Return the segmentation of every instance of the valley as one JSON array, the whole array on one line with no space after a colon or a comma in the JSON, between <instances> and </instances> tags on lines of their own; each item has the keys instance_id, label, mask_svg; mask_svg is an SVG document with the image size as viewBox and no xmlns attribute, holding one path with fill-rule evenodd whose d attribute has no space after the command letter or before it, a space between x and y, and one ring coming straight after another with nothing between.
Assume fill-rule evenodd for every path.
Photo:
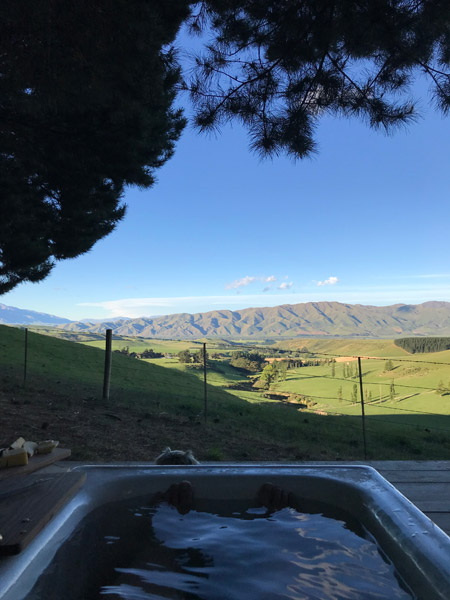
<instances>
[{"instance_id":1,"label":"valley","mask_svg":"<svg viewBox=\"0 0 450 600\"><path fill-rule=\"evenodd\" d=\"M164 446L191 447L199 458L205 460L306 460L387 459L450 459L450 351L410 354L390 340L306 339L281 341L275 345L221 340L180 341L118 336L113 337L111 396L107 403L101 397L104 357L104 338L99 334L75 333L53 329L38 329L39 333L29 331L27 378L23 383L23 330L0 326L0 364L3 374L1 388L2 413L10 416L10 436L30 427L33 436L47 422L46 437L67 438L75 457L102 460L143 459L159 452ZM187 351L192 359L202 348L207 343L207 419L204 414L203 367L197 362L180 362L179 353ZM232 365L235 352L257 354L266 358L259 371L250 372ZM356 356L361 356L366 436L366 450L363 444L359 378ZM163 357L139 359L133 357L147 349ZM290 368L278 367L279 373L268 382L263 376L283 363Z\"/></svg>"}]
</instances>

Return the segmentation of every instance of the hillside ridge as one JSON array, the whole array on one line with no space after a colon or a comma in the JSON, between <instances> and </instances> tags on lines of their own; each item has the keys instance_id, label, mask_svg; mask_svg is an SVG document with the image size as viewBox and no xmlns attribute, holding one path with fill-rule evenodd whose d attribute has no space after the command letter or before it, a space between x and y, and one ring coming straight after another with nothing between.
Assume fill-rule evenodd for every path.
<instances>
[{"instance_id":1,"label":"hillside ridge","mask_svg":"<svg viewBox=\"0 0 450 600\"><path fill-rule=\"evenodd\" d=\"M399 303L389 306L377 306L324 301L293 304L284 304L273 307L257 307L238 310L215 310L202 313L180 313L148 318L142 317L131 319L124 318L100 322L71 322L57 326L68 331L82 331L96 333L104 333L106 329L112 329L114 334L124 336L138 336L148 338L179 339L219 338L232 339L266 339L314 337L331 337L392 338L404 336L450 336L450 302L432 301L416 305Z\"/></svg>"}]
</instances>

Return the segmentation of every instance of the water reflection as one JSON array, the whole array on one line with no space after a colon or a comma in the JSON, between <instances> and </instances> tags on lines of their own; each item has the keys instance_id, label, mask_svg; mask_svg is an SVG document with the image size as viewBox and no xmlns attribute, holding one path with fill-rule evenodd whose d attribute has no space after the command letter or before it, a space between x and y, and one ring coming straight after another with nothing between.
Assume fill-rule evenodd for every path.
<instances>
[{"instance_id":1,"label":"water reflection","mask_svg":"<svg viewBox=\"0 0 450 600\"><path fill-rule=\"evenodd\" d=\"M214 600L274 600L280 598L295 600L403 600L410 600L414 597L399 585L393 566L382 557L374 540L358 526L357 531L350 530L348 522L320 514L300 514L290 507L271 513L259 508L216 514L212 512L192 511L181 517L174 508L162 504L145 512L139 508L145 519L150 519L154 537L131 558L129 563L116 565L116 579L101 588L101 597L131 600L160 600L166 598Z\"/></svg>"}]
</instances>

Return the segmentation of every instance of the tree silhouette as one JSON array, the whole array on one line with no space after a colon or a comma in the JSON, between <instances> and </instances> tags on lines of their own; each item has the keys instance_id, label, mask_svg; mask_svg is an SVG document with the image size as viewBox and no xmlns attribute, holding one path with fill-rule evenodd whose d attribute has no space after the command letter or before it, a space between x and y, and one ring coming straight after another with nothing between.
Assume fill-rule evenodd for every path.
<instances>
[{"instance_id":1,"label":"tree silhouette","mask_svg":"<svg viewBox=\"0 0 450 600\"><path fill-rule=\"evenodd\" d=\"M180 74L173 52L168 46L174 38L181 23L188 16L188 3L184 0L116 0L112 2L105 0L39 0L27 1L3 0L0 4L1 37L0 46L0 293L4 293L23 281L39 281L48 275L57 260L75 257L89 250L97 240L109 234L125 214L125 206L120 202L126 185L152 186L155 172L171 155L184 124L181 112L172 106Z\"/></svg>"},{"instance_id":2,"label":"tree silhouette","mask_svg":"<svg viewBox=\"0 0 450 600\"><path fill-rule=\"evenodd\" d=\"M316 151L314 134L319 118L326 114L361 118L374 128L389 131L414 119L416 114L415 102L410 98L411 86L416 77L424 74L430 79L433 101L445 114L450 108L450 26L448 0L342 0L335 2L325 0L205 0L190 22L194 31L207 30L214 39L197 58L194 75L187 85L196 106L196 123L200 130L211 130L230 120L239 120L249 131L252 148L262 155L274 155L284 152L296 158L302 158Z\"/></svg>"},{"instance_id":3,"label":"tree silhouette","mask_svg":"<svg viewBox=\"0 0 450 600\"><path fill-rule=\"evenodd\" d=\"M189 91L196 108L195 123L200 130L210 130L236 118L250 131L251 147L264 156L284 152L295 158L307 157L317 149L314 134L320 118L325 114L362 118L372 127L389 131L414 119L417 111L408 94L417 75L429 77L434 103L446 114L450 107L450 19L447 0L338 0L206 0L197 3L186 0L4 0L0 4L0 126L0 294L23 282L43 280L50 272L56 261L75 257L91 249L95 242L110 233L125 214L122 196L126 185L152 186L155 171L171 156L185 122L181 112L172 108L176 92L181 87ZM183 22L188 20L192 31L206 31L212 40L197 58L192 77L182 84L175 54L169 47Z\"/></svg>"}]
</instances>

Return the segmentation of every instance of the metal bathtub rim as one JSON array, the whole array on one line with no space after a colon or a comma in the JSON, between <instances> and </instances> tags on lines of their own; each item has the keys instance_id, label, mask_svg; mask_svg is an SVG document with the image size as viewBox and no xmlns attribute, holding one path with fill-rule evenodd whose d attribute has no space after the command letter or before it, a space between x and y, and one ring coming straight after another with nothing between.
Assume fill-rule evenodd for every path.
<instances>
[{"instance_id":1,"label":"metal bathtub rim","mask_svg":"<svg viewBox=\"0 0 450 600\"><path fill-rule=\"evenodd\" d=\"M188 478L193 484L197 497L212 499L244 499L251 502L261 484L268 481L281 486L306 499L317 499L345 510L358 519L376 539L381 548L393 562L397 570L420 600L448 600L450 596L450 538L372 467L361 465L316 465L220 463L185 466L162 466L145 463L120 463L116 464L83 464L73 467L73 471L84 470L88 475L83 487L21 554L0 560L0 600L24 600L39 576L51 562L56 552L83 518L93 509L106 502L136 497L166 489L173 482Z\"/></svg>"}]
</instances>

